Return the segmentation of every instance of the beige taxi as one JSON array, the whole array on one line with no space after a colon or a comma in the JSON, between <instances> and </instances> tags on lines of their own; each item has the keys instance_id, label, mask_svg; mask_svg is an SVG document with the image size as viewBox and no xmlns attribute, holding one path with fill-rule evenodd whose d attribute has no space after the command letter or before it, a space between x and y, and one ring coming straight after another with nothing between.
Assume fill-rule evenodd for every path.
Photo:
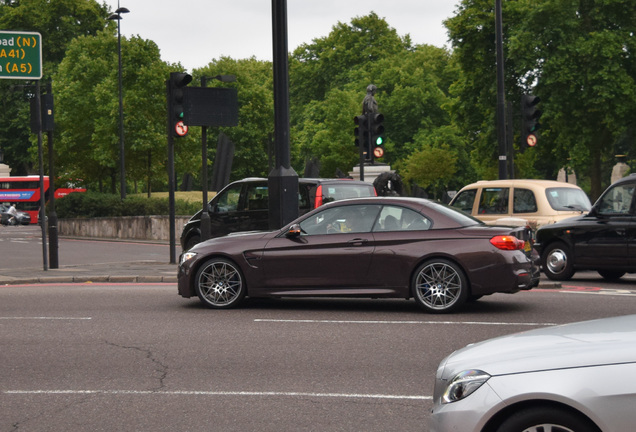
<instances>
[{"instance_id":1,"label":"beige taxi","mask_svg":"<svg viewBox=\"0 0 636 432\"><path fill-rule=\"evenodd\" d=\"M509 180L480 181L463 187L452 200L450 205L490 225L497 225L528 226L534 230L541 226L557 222L570 217L577 216L590 210L591 206L590 200L581 188L571 184L549 180L515 179Z\"/></svg>"}]
</instances>

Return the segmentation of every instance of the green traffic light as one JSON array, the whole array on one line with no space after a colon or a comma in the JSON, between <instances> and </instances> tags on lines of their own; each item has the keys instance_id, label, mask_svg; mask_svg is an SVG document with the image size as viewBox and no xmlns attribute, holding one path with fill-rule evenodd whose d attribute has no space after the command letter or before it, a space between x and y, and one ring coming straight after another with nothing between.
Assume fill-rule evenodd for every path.
<instances>
[{"instance_id":1,"label":"green traffic light","mask_svg":"<svg viewBox=\"0 0 636 432\"><path fill-rule=\"evenodd\" d=\"M376 139L376 145L381 146L379 145L383 145L383 137L379 136Z\"/></svg>"}]
</instances>

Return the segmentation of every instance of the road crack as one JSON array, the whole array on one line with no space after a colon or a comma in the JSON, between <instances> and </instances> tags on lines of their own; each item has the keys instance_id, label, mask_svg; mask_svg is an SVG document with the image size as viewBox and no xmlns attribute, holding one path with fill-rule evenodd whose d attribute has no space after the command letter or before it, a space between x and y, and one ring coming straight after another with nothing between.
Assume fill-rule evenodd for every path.
<instances>
[{"instance_id":1,"label":"road crack","mask_svg":"<svg viewBox=\"0 0 636 432\"><path fill-rule=\"evenodd\" d=\"M158 376L154 379L158 379L158 386L149 389L155 391L160 391L165 388L164 382L167 376L169 371L169 367L160 360L155 354L152 350L136 346L129 346L118 344L106 340L104 341L107 345L122 349L131 350L139 352L144 354L145 358L151 362L153 366L154 373Z\"/></svg>"}]
</instances>

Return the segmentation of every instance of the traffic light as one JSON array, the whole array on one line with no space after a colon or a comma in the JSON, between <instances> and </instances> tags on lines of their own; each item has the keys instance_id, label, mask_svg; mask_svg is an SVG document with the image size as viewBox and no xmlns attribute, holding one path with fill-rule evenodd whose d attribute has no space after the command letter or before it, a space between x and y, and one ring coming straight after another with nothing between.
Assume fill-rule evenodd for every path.
<instances>
[{"instance_id":1,"label":"traffic light","mask_svg":"<svg viewBox=\"0 0 636 432\"><path fill-rule=\"evenodd\" d=\"M355 126L354 132L355 138L355 143L356 147L362 146L362 152L366 160L370 158L369 145L368 120L367 115L360 115L353 118Z\"/></svg>"},{"instance_id":2,"label":"traffic light","mask_svg":"<svg viewBox=\"0 0 636 432\"><path fill-rule=\"evenodd\" d=\"M186 135L188 131L188 126L184 124L183 120L184 106L184 87L188 85L192 80L192 76L186 73L180 72L171 72L169 81L168 82L168 104L169 126L172 134L176 137L182 137Z\"/></svg>"},{"instance_id":3,"label":"traffic light","mask_svg":"<svg viewBox=\"0 0 636 432\"><path fill-rule=\"evenodd\" d=\"M533 147L537 144L538 136L538 130L540 127L539 119L543 113L537 108L537 104L540 102L540 98L536 96L528 94L529 95L522 95L521 102L522 123L521 130L522 147L528 146L529 147Z\"/></svg>"},{"instance_id":4,"label":"traffic light","mask_svg":"<svg viewBox=\"0 0 636 432\"><path fill-rule=\"evenodd\" d=\"M373 158L380 158L384 156L384 138L383 134L385 129L383 123L384 119L384 115L379 113L371 113L370 128L371 146L372 150Z\"/></svg>"}]
</instances>

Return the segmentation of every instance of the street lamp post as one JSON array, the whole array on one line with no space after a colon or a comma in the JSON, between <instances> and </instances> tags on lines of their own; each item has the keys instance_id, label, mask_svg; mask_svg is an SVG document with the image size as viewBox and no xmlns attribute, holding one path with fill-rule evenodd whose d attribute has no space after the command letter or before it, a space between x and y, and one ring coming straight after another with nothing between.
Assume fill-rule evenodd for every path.
<instances>
[{"instance_id":1,"label":"street lamp post","mask_svg":"<svg viewBox=\"0 0 636 432\"><path fill-rule=\"evenodd\" d=\"M119 98L119 129L120 151L120 185L121 199L124 200L126 196L125 165L124 153L125 149L124 142L124 126L123 105L122 62L121 37L120 24L122 19L121 14L131 12L126 8L120 7L118 2L118 9L108 17L108 20L117 20L118 38L118 76Z\"/></svg>"}]
</instances>

